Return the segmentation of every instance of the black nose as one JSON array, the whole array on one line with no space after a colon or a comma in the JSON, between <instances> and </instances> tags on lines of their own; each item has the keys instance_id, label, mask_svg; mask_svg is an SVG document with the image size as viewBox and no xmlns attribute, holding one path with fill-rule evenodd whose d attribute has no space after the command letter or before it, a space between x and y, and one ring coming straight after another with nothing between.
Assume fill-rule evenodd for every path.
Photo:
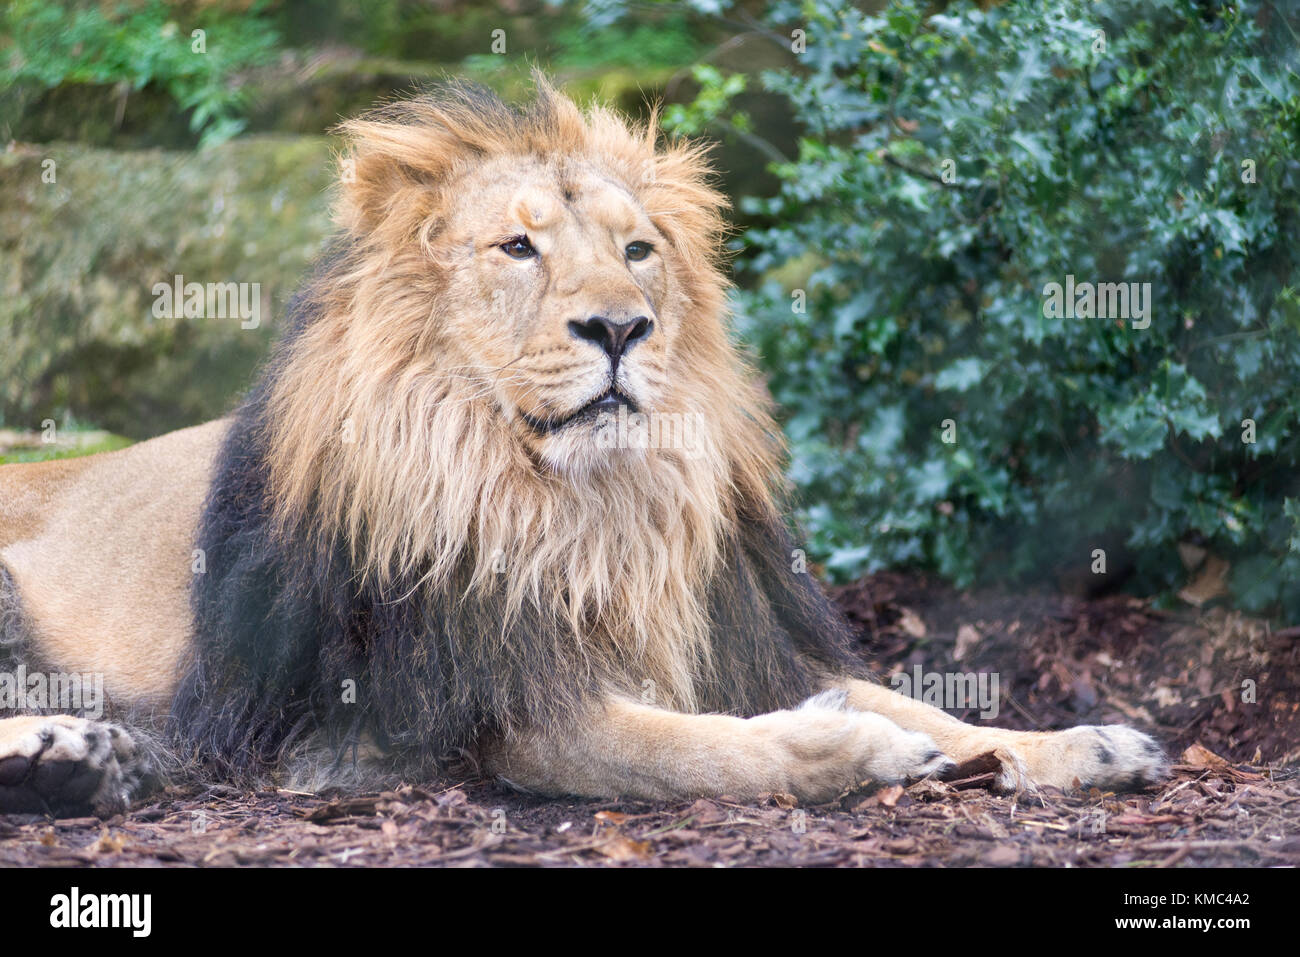
<instances>
[{"instance_id":1,"label":"black nose","mask_svg":"<svg viewBox=\"0 0 1300 957\"><path fill-rule=\"evenodd\" d=\"M594 342L601 346L610 358L616 361L636 342L647 338L653 330L653 322L648 318L643 316L624 322L619 322L603 316L594 316L582 321L570 321L568 325L571 332L575 337Z\"/></svg>"}]
</instances>

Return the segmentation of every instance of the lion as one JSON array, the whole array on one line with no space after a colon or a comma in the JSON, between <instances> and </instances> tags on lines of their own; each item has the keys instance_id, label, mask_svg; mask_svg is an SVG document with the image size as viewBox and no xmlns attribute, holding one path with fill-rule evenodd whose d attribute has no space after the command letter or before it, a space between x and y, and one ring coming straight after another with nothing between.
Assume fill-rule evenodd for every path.
<instances>
[{"instance_id":1,"label":"lion","mask_svg":"<svg viewBox=\"0 0 1300 957\"><path fill-rule=\"evenodd\" d=\"M785 448L765 391L730 335L723 256L726 207L701 144L659 137L655 119L638 125L599 105L583 110L541 78L530 102L514 107L475 87L453 84L386 105L345 123L334 242L290 307L283 334L251 391L230 416L97 456L0 468L0 663L5 673L103 680L102 708L44 700L0 720L0 811L112 814L175 775L345 788L440 773L461 763L531 793L664 801L783 792L819 804L866 783L916 780L995 750L1003 788L1143 785L1161 777L1165 757L1153 738L1124 725L1029 733L969 724L874 682L852 651L845 623L795 556L782 475Z\"/></svg>"}]
</instances>

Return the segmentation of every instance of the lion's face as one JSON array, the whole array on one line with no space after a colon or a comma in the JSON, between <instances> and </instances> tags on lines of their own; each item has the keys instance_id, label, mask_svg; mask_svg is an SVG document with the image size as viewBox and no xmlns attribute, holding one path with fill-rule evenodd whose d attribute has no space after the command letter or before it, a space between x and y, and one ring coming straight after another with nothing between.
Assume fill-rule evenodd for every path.
<instances>
[{"instance_id":1,"label":"lion's face","mask_svg":"<svg viewBox=\"0 0 1300 957\"><path fill-rule=\"evenodd\" d=\"M674 250L626 185L590 166L499 157L464 176L437 242L437 257L447 270L446 287L456 291L453 308L439 320L449 324L447 339L460 351L468 374L479 378L484 396L495 401L509 428L542 460L561 471L597 465L608 456L629 451L599 437L620 415L654 415L673 405L673 345L684 321L685 298L673 282Z\"/></svg>"}]
</instances>

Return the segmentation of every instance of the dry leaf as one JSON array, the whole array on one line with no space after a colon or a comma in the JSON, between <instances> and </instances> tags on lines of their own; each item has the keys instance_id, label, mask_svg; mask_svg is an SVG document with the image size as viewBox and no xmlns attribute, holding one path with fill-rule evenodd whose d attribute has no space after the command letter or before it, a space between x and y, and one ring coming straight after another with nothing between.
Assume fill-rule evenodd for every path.
<instances>
[{"instance_id":1,"label":"dry leaf","mask_svg":"<svg viewBox=\"0 0 1300 957\"><path fill-rule=\"evenodd\" d=\"M772 800L778 807L788 810L797 807L798 802L796 797L791 794L783 792L774 792L772 795Z\"/></svg>"},{"instance_id":2,"label":"dry leaf","mask_svg":"<svg viewBox=\"0 0 1300 957\"><path fill-rule=\"evenodd\" d=\"M126 838L122 835L114 835L110 833L107 827L104 827L98 840L95 844L92 849L97 852L102 853L119 853L126 844Z\"/></svg>"},{"instance_id":3,"label":"dry leaf","mask_svg":"<svg viewBox=\"0 0 1300 957\"><path fill-rule=\"evenodd\" d=\"M1189 604L1199 608L1211 600L1228 594L1227 578L1231 567L1229 562L1210 553L1206 558L1203 566L1191 583L1178 592L1178 597Z\"/></svg>"},{"instance_id":4,"label":"dry leaf","mask_svg":"<svg viewBox=\"0 0 1300 957\"><path fill-rule=\"evenodd\" d=\"M873 796L874 801L877 805L889 808L894 808L906 790L900 785L892 785L883 788Z\"/></svg>"},{"instance_id":5,"label":"dry leaf","mask_svg":"<svg viewBox=\"0 0 1300 957\"><path fill-rule=\"evenodd\" d=\"M953 656L957 660L963 659L967 654L981 639L979 631L973 626L969 624L963 624L958 628Z\"/></svg>"},{"instance_id":6,"label":"dry leaf","mask_svg":"<svg viewBox=\"0 0 1300 957\"><path fill-rule=\"evenodd\" d=\"M909 793L916 799L920 800L941 798L954 793L952 788L946 784L931 777L926 777L912 784L908 788Z\"/></svg>"},{"instance_id":7,"label":"dry leaf","mask_svg":"<svg viewBox=\"0 0 1300 957\"><path fill-rule=\"evenodd\" d=\"M696 825L721 822L727 818L727 812L717 804L707 799L699 799L687 809L683 819L691 819Z\"/></svg>"},{"instance_id":8,"label":"dry leaf","mask_svg":"<svg viewBox=\"0 0 1300 957\"><path fill-rule=\"evenodd\" d=\"M1182 763L1196 767L1217 768L1229 768L1229 762L1197 743L1188 747L1183 753L1180 759Z\"/></svg>"},{"instance_id":9,"label":"dry leaf","mask_svg":"<svg viewBox=\"0 0 1300 957\"><path fill-rule=\"evenodd\" d=\"M1166 708L1182 703L1182 696L1175 690L1164 685L1160 685L1155 688L1153 695L1157 705L1161 708Z\"/></svg>"},{"instance_id":10,"label":"dry leaf","mask_svg":"<svg viewBox=\"0 0 1300 957\"><path fill-rule=\"evenodd\" d=\"M651 846L649 841L635 841L622 834L618 834L596 846L596 850L609 859L622 861L649 858Z\"/></svg>"},{"instance_id":11,"label":"dry leaf","mask_svg":"<svg viewBox=\"0 0 1300 957\"><path fill-rule=\"evenodd\" d=\"M909 609L903 607L898 625L901 629L910 636L917 639L925 638L927 634L927 627L917 614Z\"/></svg>"},{"instance_id":12,"label":"dry leaf","mask_svg":"<svg viewBox=\"0 0 1300 957\"><path fill-rule=\"evenodd\" d=\"M596 813L593 817L598 821L617 826L626 822L628 818L627 814L619 812L602 810Z\"/></svg>"}]
</instances>

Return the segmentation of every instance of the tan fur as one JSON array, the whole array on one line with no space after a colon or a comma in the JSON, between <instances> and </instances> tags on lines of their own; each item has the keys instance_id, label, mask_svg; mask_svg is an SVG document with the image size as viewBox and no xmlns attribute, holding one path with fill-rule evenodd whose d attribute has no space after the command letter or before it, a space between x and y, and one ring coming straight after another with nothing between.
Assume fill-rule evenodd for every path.
<instances>
[{"instance_id":1,"label":"tan fur","mask_svg":"<svg viewBox=\"0 0 1300 957\"><path fill-rule=\"evenodd\" d=\"M999 783L1007 791L1047 784L1067 790L1083 784L1100 783L1127 777L1154 779L1161 771L1164 759L1150 738L1125 726L1080 726L1060 732L1026 732L983 726L969 725L939 709L874 683L851 679L835 683L848 692L848 707L881 714L901 727L927 735L947 756L961 763L992 751L1000 757L1003 769ZM1111 758L1102 759L1103 749Z\"/></svg>"},{"instance_id":2,"label":"tan fur","mask_svg":"<svg viewBox=\"0 0 1300 957\"><path fill-rule=\"evenodd\" d=\"M524 736L502 752L488 754L488 766L512 784L545 794L625 795L650 801L701 795L751 800L764 793L785 792L811 804L827 801L865 781L891 781L922 776L948 764L925 735L909 732L879 715L849 711L815 700L796 710L779 711L747 719L724 715L682 714L612 696L590 722L561 737Z\"/></svg>"},{"instance_id":3,"label":"tan fur","mask_svg":"<svg viewBox=\"0 0 1300 957\"><path fill-rule=\"evenodd\" d=\"M15 582L23 612L34 625L38 656L57 670L103 673L107 695L134 707L165 706L175 686L190 636L188 599L194 530L224 423L216 422L174 433L118 451L81 459L0 468L0 501L5 502L0 531L0 559Z\"/></svg>"}]
</instances>

